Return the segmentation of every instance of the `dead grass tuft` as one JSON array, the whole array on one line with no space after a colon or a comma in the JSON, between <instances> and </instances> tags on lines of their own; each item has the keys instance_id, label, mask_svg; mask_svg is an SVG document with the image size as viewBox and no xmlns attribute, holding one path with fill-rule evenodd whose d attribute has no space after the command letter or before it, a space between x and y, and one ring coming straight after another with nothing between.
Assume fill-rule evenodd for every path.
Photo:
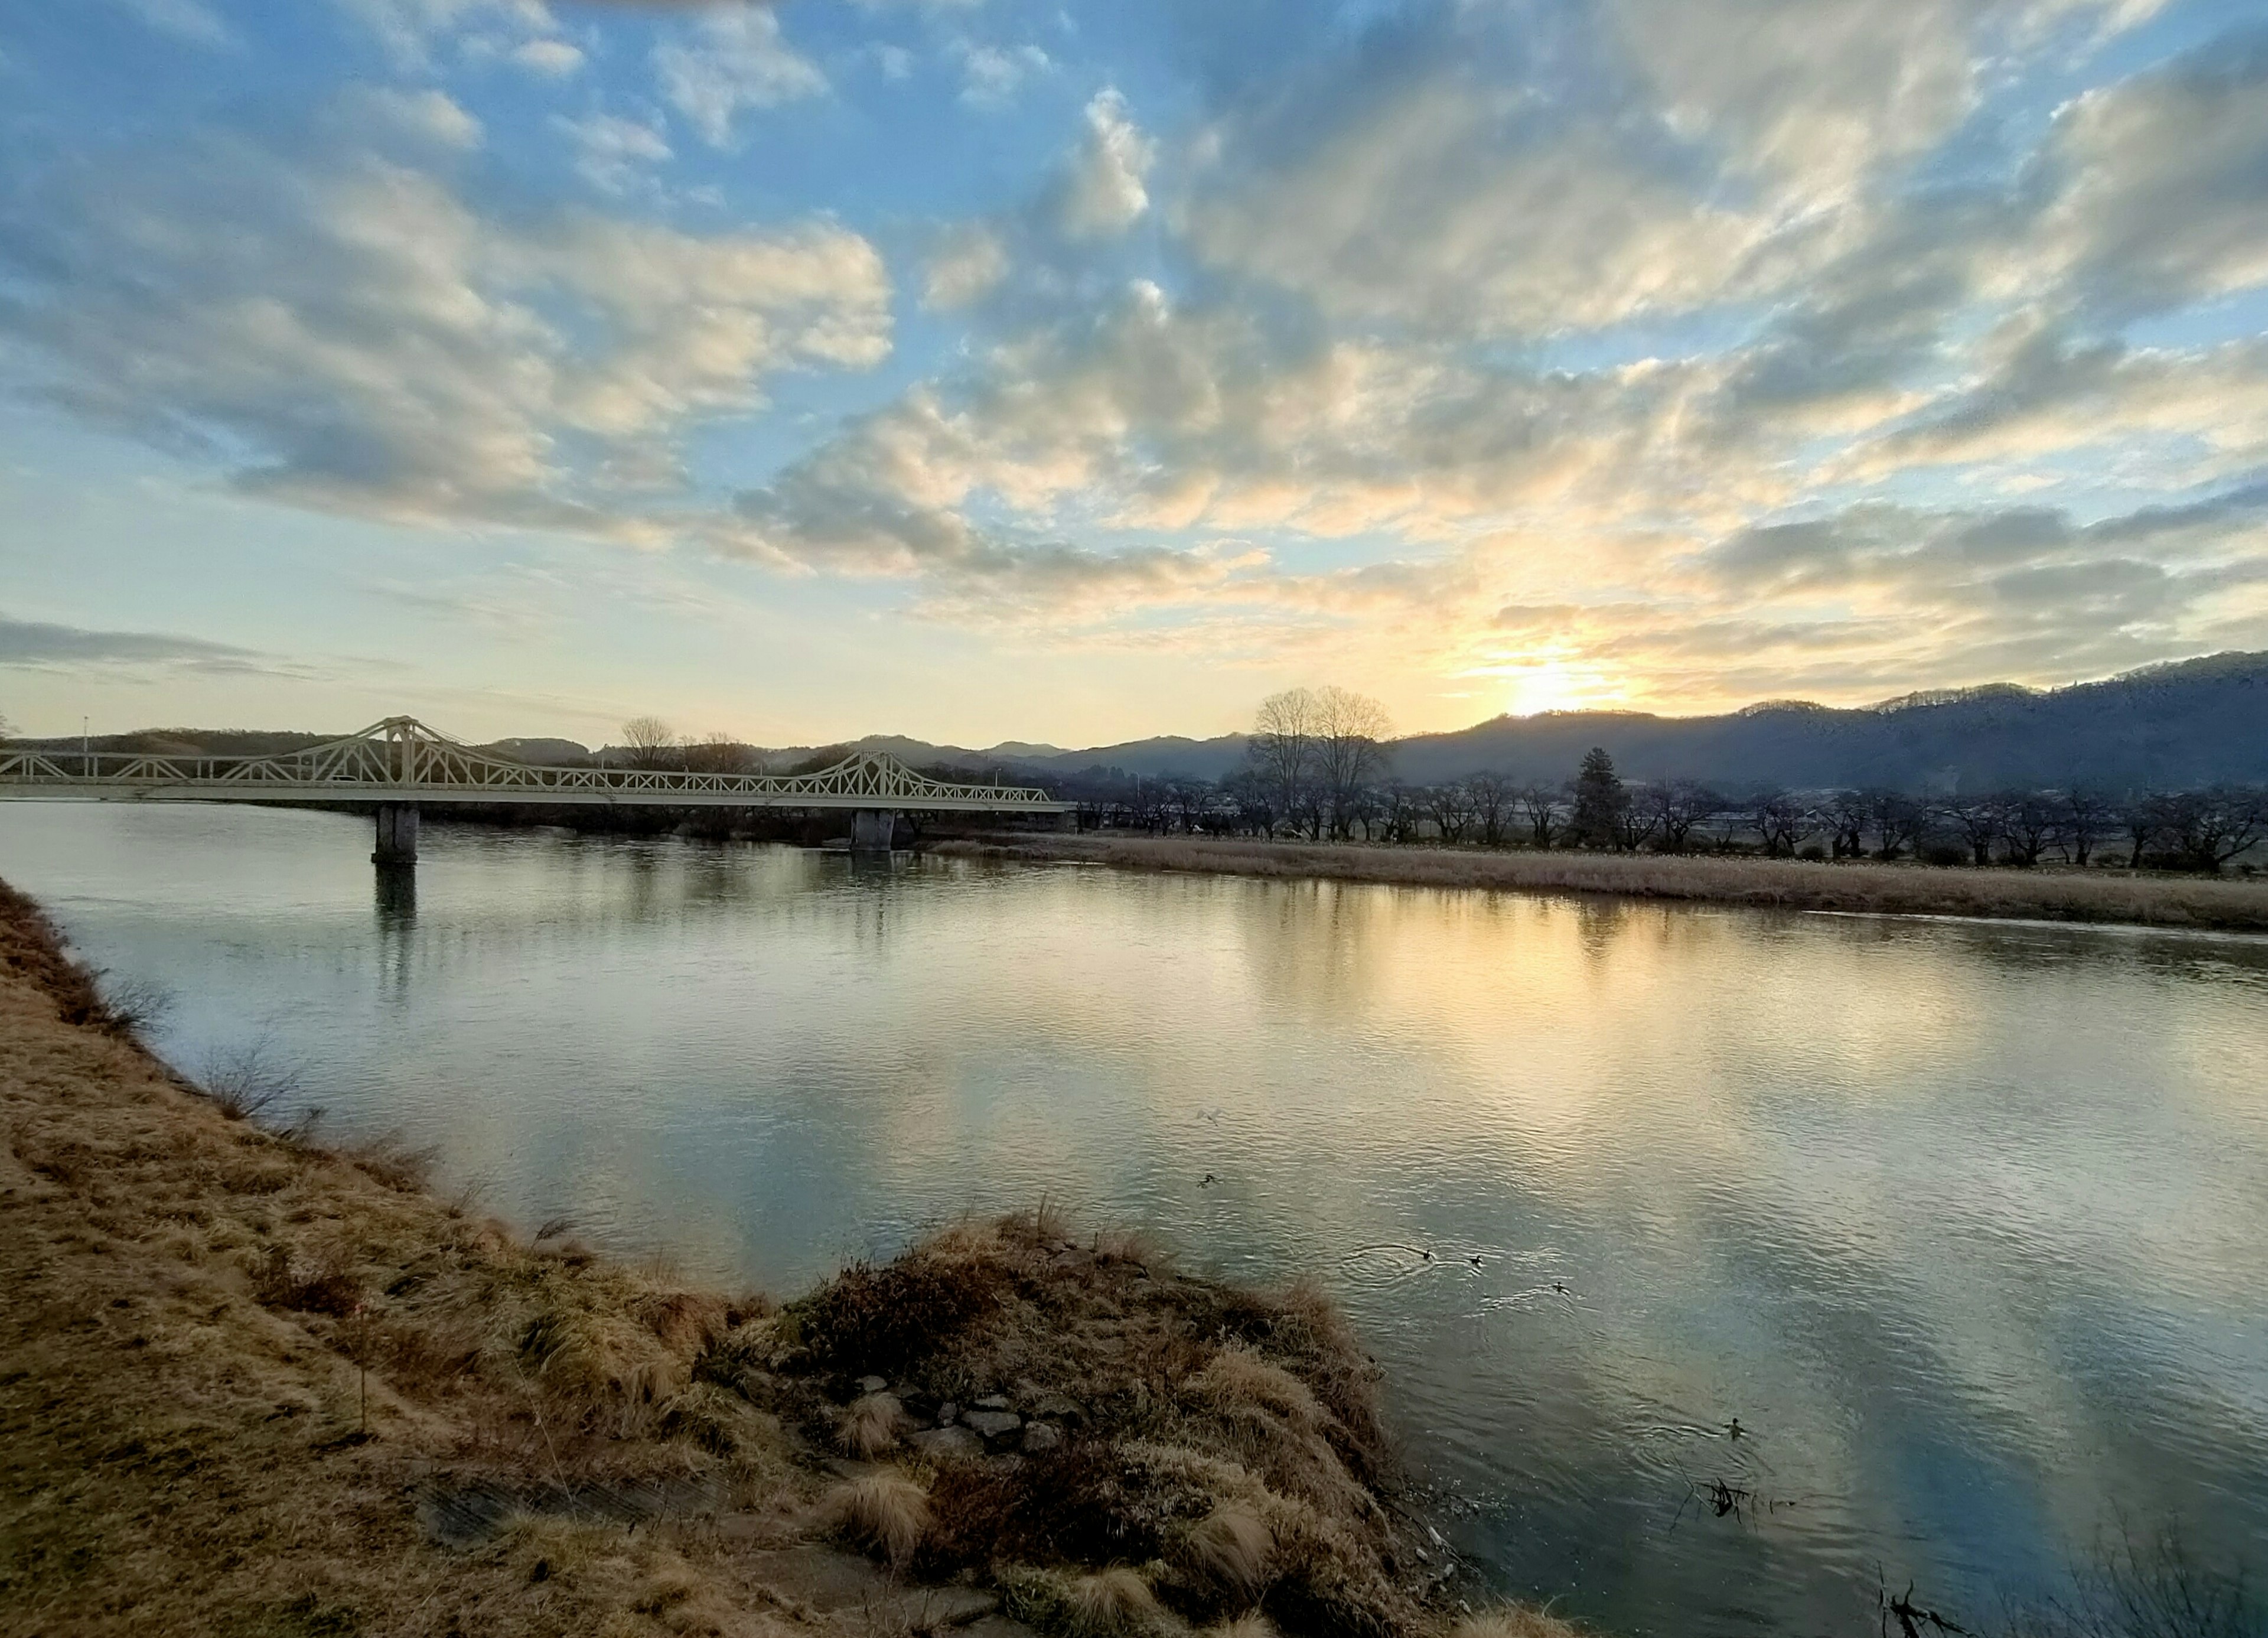
<instances>
[{"instance_id":1,"label":"dead grass tuft","mask_svg":"<svg viewBox=\"0 0 2268 1638\"><path fill-rule=\"evenodd\" d=\"M1071 1585L1068 1600L1069 1624L1073 1638L1127 1638L1151 1631L1160 1624L1161 1610L1147 1583L1134 1570L1123 1567L1115 1567L1078 1577Z\"/></svg>"},{"instance_id":2,"label":"dead grass tuft","mask_svg":"<svg viewBox=\"0 0 2268 1638\"><path fill-rule=\"evenodd\" d=\"M1167 1629L1169 1624L1152 1590L1138 1572L1120 1565L1082 1575L1041 1568L1019 1567L1003 1573L1004 1609L1046 1638L1138 1638Z\"/></svg>"},{"instance_id":3,"label":"dead grass tuft","mask_svg":"<svg viewBox=\"0 0 2268 1638\"><path fill-rule=\"evenodd\" d=\"M895 1447L909 1421L900 1400L885 1391L863 1396L844 1410L836 1430L836 1442L847 1455L861 1459L873 1459Z\"/></svg>"},{"instance_id":4,"label":"dead grass tuft","mask_svg":"<svg viewBox=\"0 0 2268 1638\"><path fill-rule=\"evenodd\" d=\"M825 1527L901 1570L909 1565L932 1524L929 1500L920 1487L901 1472L888 1472L846 1481L834 1488L821 1501L819 1513Z\"/></svg>"},{"instance_id":5,"label":"dead grass tuft","mask_svg":"<svg viewBox=\"0 0 2268 1638\"><path fill-rule=\"evenodd\" d=\"M1302 1432L1321 1427L1325 1414L1314 1391L1288 1371L1264 1360L1248 1347L1241 1346L1221 1349L1191 1383L1192 1388L1219 1407L1232 1413L1256 1410L1271 1413Z\"/></svg>"},{"instance_id":6,"label":"dead grass tuft","mask_svg":"<svg viewBox=\"0 0 2268 1638\"><path fill-rule=\"evenodd\" d=\"M1218 1507L1187 1536L1182 1556L1197 1583L1215 1590L1229 1607L1248 1606L1257 1601L1268 1584L1275 1546L1272 1531L1251 1511L1233 1504Z\"/></svg>"},{"instance_id":7,"label":"dead grass tuft","mask_svg":"<svg viewBox=\"0 0 2268 1638\"><path fill-rule=\"evenodd\" d=\"M342 1317L355 1314L363 1308L366 1296L362 1283L350 1270L331 1260L295 1258L284 1246L272 1245L254 1273L253 1287L255 1298L267 1307Z\"/></svg>"}]
</instances>

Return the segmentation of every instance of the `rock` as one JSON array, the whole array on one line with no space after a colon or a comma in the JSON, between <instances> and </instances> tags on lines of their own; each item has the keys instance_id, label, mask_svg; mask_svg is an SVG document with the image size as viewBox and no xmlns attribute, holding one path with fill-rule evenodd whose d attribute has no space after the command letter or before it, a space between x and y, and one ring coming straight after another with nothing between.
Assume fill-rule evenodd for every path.
<instances>
[{"instance_id":1,"label":"rock","mask_svg":"<svg viewBox=\"0 0 2268 1638\"><path fill-rule=\"evenodd\" d=\"M974 1408L980 1411L1005 1412L1012 1408L1010 1399L1005 1394L992 1394L974 1400Z\"/></svg>"},{"instance_id":2,"label":"rock","mask_svg":"<svg viewBox=\"0 0 2268 1638\"><path fill-rule=\"evenodd\" d=\"M936 1420L940 1427L950 1426L957 1420L961 1413L961 1408L956 1403L948 1400L939 1407Z\"/></svg>"},{"instance_id":3,"label":"rock","mask_svg":"<svg viewBox=\"0 0 2268 1638\"><path fill-rule=\"evenodd\" d=\"M1057 1422L1079 1423L1086 1419L1086 1408L1065 1393L1049 1391L1036 1395L1030 1406L1031 1413L1036 1417L1043 1417Z\"/></svg>"},{"instance_id":4,"label":"rock","mask_svg":"<svg viewBox=\"0 0 2268 1638\"><path fill-rule=\"evenodd\" d=\"M1027 1454L1035 1454L1055 1450L1062 1444L1062 1435L1055 1427L1048 1423L1034 1421L1024 1428L1020 1445L1021 1450Z\"/></svg>"},{"instance_id":5,"label":"rock","mask_svg":"<svg viewBox=\"0 0 2268 1638\"><path fill-rule=\"evenodd\" d=\"M979 1409L965 1413L961 1420L963 1425L981 1435L989 1443L1005 1440L1022 1428L1022 1419L1013 1412L1005 1410Z\"/></svg>"},{"instance_id":6,"label":"rock","mask_svg":"<svg viewBox=\"0 0 2268 1638\"><path fill-rule=\"evenodd\" d=\"M861 1393L865 1395L877 1394L885 1391L888 1385L886 1379L879 1376L869 1375L859 1378L858 1386Z\"/></svg>"},{"instance_id":7,"label":"rock","mask_svg":"<svg viewBox=\"0 0 2268 1638\"><path fill-rule=\"evenodd\" d=\"M981 1456L985 1450L984 1440L966 1427L946 1426L910 1435L908 1440L921 1454L934 1460L951 1460Z\"/></svg>"}]
</instances>

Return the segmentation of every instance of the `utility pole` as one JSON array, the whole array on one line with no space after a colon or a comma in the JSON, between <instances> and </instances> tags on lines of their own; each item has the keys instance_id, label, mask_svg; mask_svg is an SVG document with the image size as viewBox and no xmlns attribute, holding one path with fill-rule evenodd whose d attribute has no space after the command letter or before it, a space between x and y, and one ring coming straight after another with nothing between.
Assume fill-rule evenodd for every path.
<instances>
[{"instance_id":1,"label":"utility pole","mask_svg":"<svg viewBox=\"0 0 2268 1638\"><path fill-rule=\"evenodd\" d=\"M82 724L82 735L83 776L91 777L92 772L91 756L91 737L89 730L89 717L83 714Z\"/></svg>"}]
</instances>

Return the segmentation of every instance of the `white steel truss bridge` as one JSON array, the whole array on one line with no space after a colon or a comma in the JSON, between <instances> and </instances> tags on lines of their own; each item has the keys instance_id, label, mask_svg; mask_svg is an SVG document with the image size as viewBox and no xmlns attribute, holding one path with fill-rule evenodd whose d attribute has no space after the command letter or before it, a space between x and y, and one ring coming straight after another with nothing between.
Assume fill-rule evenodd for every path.
<instances>
[{"instance_id":1,"label":"white steel truss bridge","mask_svg":"<svg viewBox=\"0 0 2268 1638\"><path fill-rule=\"evenodd\" d=\"M796 775L711 772L612 766L574 767L527 764L469 747L407 717L394 717L342 739L272 756L221 756L13 749L0 745L0 799L375 804L378 822L378 863L406 863L415 860L418 811L422 807L472 804L849 810L854 846L887 848L896 815L910 812L1076 815L1076 804L1056 801L1043 790L1016 786L954 784L927 778L887 755L862 750L829 767Z\"/></svg>"}]
</instances>

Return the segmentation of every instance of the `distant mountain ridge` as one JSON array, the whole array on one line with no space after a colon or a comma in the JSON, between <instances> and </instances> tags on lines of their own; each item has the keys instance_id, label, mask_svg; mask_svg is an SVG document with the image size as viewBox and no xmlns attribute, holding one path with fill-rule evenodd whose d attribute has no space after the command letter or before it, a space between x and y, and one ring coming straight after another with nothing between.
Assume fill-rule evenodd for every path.
<instances>
[{"instance_id":1,"label":"distant mountain ridge","mask_svg":"<svg viewBox=\"0 0 2268 1638\"><path fill-rule=\"evenodd\" d=\"M2087 785L2111 792L2268 784L2268 653L2230 652L2044 691L2008 684L1916 692L1864 708L1832 708L1800 701L1769 701L1722 715L1677 718L1631 712L1574 712L1498 718L1455 732L1410 736L1393 746L1392 776L1424 785L1485 771L1553 784L1572 775L1586 749L1605 746L1627 779L1696 779L1733 794L1771 786L1797 789L1888 787L1918 793ZM1012 741L981 750L879 734L852 742L924 766L993 767L1059 781L1105 771L1146 778L1221 778L1241 764L1248 736L1164 736L1078 750ZM94 749L254 753L294 749L328 735L176 729L95 737ZM578 761L591 754L578 742L551 737L496 741L490 748L530 762ZM811 757L826 747L772 748L776 764ZM77 739L21 742L75 750Z\"/></svg>"}]
</instances>

